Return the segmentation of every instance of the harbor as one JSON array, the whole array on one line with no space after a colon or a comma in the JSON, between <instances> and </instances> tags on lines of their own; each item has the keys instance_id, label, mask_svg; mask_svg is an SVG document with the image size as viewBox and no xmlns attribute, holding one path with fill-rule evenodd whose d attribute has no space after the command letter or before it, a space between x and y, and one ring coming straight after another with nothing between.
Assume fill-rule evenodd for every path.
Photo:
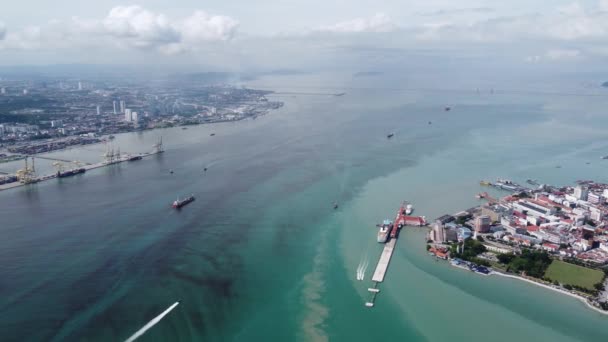
<instances>
[{"instance_id":1,"label":"harbor","mask_svg":"<svg viewBox=\"0 0 608 342\"><path fill-rule=\"evenodd\" d=\"M385 220L378 233L378 242L385 244L372 277L373 287L367 289L371 295L369 301L365 302L366 307L373 307L377 296L380 291L378 288L379 283L384 282L389 266L392 257L395 250L400 229L407 225L416 226L422 226L426 225L426 221L424 217L408 216L412 213L413 209L412 205L404 202L399 209L395 219L389 232L386 227L391 220Z\"/></svg>"},{"instance_id":2,"label":"harbor","mask_svg":"<svg viewBox=\"0 0 608 342\"><path fill-rule=\"evenodd\" d=\"M15 175L15 182L0 184L0 191L12 189L19 187L33 184L58 178L63 178L84 173L91 170L121 163L141 160L146 157L157 155L164 152L162 138L154 145L153 151L140 153L135 155L123 153L107 146L103 161L96 163L88 163L74 162L68 160L35 155L28 156L24 157L25 167L17 171ZM53 163L57 170L55 173L38 176L36 172L35 159L51 160L56 162ZM66 169L65 164L72 163L78 166L73 169Z\"/></svg>"}]
</instances>

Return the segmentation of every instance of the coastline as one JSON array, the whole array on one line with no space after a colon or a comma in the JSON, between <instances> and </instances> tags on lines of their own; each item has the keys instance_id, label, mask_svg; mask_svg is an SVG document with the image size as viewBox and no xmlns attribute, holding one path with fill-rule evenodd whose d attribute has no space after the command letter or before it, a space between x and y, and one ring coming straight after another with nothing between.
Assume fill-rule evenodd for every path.
<instances>
[{"instance_id":1,"label":"coastline","mask_svg":"<svg viewBox=\"0 0 608 342\"><path fill-rule=\"evenodd\" d=\"M540 283L524 278L515 275L511 275L500 272L494 271L490 274L508 278L516 279L530 283L548 289L564 294L577 299L584 303L589 308L599 313L604 315L608 315L608 311L604 311L590 304L585 297L578 295L574 294L570 292L559 289Z\"/></svg>"}]
</instances>

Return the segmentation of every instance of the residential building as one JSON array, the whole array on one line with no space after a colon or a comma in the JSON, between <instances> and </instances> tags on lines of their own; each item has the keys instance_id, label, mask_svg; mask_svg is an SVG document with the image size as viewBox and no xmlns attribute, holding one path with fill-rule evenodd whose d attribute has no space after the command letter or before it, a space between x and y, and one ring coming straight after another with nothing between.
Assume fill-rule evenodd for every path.
<instances>
[{"instance_id":1,"label":"residential building","mask_svg":"<svg viewBox=\"0 0 608 342\"><path fill-rule=\"evenodd\" d=\"M485 233L489 232L491 223L491 219L490 216L486 215L481 215L474 218L474 227L475 231L481 233Z\"/></svg>"}]
</instances>

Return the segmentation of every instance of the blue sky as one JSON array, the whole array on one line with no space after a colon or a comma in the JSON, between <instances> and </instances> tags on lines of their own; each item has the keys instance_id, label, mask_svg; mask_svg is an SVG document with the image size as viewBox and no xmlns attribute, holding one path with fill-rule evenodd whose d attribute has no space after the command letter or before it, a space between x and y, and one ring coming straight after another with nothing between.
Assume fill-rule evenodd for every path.
<instances>
[{"instance_id":1,"label":"blue sky","mask_svg":"<svg viewBox=\"0 0 608 342\"><path fill-rule=\"evenodd\" d=\"M179 63L204 65L217 68L286 67L321 63L340 58L338 51L348 51L351 55L363 50L394 51L430 50L440 54L455 54L464 51L490 55L509 55L513 62L533 64L586 62L597 63L608 56L608 0L550 1L428 0L398 1L337 0L333 1L311 0L258 0L254 1L220 0L203 1L187 0L162 1L148 0L139 2L63 0L45 1L21 0L2 5L0 13L0 65L74 63Z\"/></svg>"}]
</instances>

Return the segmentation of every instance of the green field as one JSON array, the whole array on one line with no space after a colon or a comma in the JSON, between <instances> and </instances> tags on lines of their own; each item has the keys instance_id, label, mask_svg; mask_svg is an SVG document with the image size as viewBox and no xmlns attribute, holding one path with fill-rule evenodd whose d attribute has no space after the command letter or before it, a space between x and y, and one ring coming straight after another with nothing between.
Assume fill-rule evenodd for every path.
<instances>
[{"instance_id":1,"label":"green field","mask_svg":"<svg viewBox=\"0 0 608 342\"><path fill-rule=\"evenodd\" d=\"M577 285L592 290L594 289L594 285L602 281L603 277L603 272L564 262L558 260L554 260L545 272L545 277L559 282L562 284Z\"/></svg>"}]
</instances>

